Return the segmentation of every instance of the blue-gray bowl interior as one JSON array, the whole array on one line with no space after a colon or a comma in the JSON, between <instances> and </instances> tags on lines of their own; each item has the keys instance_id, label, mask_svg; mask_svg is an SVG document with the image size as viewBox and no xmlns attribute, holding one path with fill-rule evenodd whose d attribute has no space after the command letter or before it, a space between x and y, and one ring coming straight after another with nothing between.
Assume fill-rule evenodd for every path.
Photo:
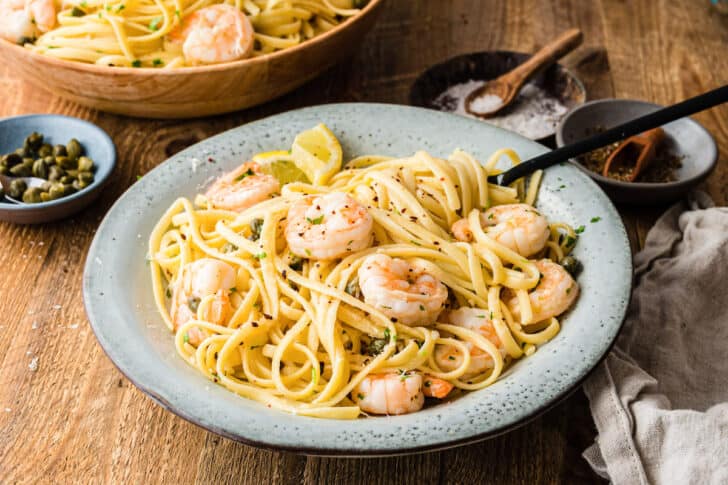
<instances>
[{"instance_id":1,"label":"blue-gray bowl interior","mask_svg":"<svg viewBox=\"0 0 728 485\"><path fill-rule=\"evenodd\" d=\"M701 125L690 118L683 118L662 126L667 135L664 143L668 143L671 152L682 159L682 166L674 172L677 180L672 182L656 183L618 181L601 175L587 169L577 161L573 161L579 168L601 184L617 187L621 189L643 192L650 191L670 191L684 186L688 188L708 176L715 166L718 155L717 145L709 132ZM557 128L556 139L558 147L575 142L594 133L596 129L607 129L660 109L660 105L642 101L623 99L603 99L589 102L572 110L561 122Z\"/></svg>"},{"instance_id":2,"label":"blue-gray bowl interior","mask_svg":"<svg viewBox=\"0 0 728 485\"><path fill-rule=\"evenodd\" d=\"M340 138L346 157L367 154L407 156L420 149L444 157L459 147L484 160L499 147L513 147L524 159L545 152L545 147L517 135L468 118L420 108L390 105L356 103L319 106L293 111L244 125L190 147L155 168L121 196L100 225L88 254L84 274L84 299L88 318L100 344L115 365L139 388L170 411L211 431L252 445L312 454L335 455L375 455L396 454L450 447L502 433L537 416L573 390L606 354L621 327L631 289L631 256L626 232L613 205L591 179L569 164L552 167L545 172L537 206L548 218L586 227L574 251L585 267L578 280L582 290L577 304L562 320L562 332L532 355L513 364L493 386L408 415L341 421L290 415L241 397L208 380L176 354L172 335L159 316L153 297L147 257L150 231L173 201L182 195L191 198L219 175L237 166L255 153L289 147L296 134L323 121Z\"/></svg>"},{"instance_id":3,"label":"blue-gray bowl interior","mask_svg":"<svg viewBox=\"0 0 728 485\"><path fill-rule=\"evenodd\" d=\"M44 134L44 141L54 145L59 144L65 145L71 138L76 138L83 146L85 155L91 158L95 164L94 181L85 188L71 195L51 201L25 205L6 203L0 203L0 210L17 211L35 211L68 203L80 198L104 185L108 179L116 163L116 149L112 140L106 132L94 124L77 118L62 115L33 114L0 119L0 154L10 153L17 149L22 148L25 138L33 132Z\"/></svg>"}]
</instances>

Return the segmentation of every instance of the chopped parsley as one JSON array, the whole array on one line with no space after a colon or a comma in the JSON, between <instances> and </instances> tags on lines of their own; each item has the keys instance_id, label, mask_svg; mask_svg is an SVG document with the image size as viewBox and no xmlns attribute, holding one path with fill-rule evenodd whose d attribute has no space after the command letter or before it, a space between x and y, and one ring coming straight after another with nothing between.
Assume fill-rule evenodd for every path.
<instances>
[{"instance_id":1,"label":"chopped parsley","mask_svg":"<svg viewBox=\"0 0 728 485\"><path fill-rule=\"evenodd\" d=\"M150 21L149 25L149 29L153 31L157 31L158 30L163 19L162 17L155 17Z\"/></svg>"},{"instance_id":2,"label":"chopped parsley","mask_svg":"<svg viewBox=\"0 0 728 485\"><path fill-rule=\"evenodd\" d=\"M251 235L249 238L250 240L257 241L260 237L261 231L264 223L263 219L257 218L250 222Z\"/></svg>"},{"instance_id":3,"label":"chopped parsley","mask_svg":"<svg viewBox=\"0 0 728 485\"><path fill-rule=\"evenodd\" d=\"M317 377L316 369L312 367L311 372L311 378L315 386L316 383L317 385L318 379L318 375Z\"/></svg>"},{"instance_id":4,"label":"chopped parsley","mask_svg":"<svg viewBox=\"0 0 728 485\"><path fill-rule=\"evenodd\" d=\"M260 260L266 258L267 256L266 251L265 253L264 251L257 254L253 255L254 258L258 260Z\"/></svg>"},{"instance_id":5,"label":"chopped parsley","mask_svg":"<svg viewBox=\"0 0 728 485\"><path fill-rule=\"evenodd\" d=\"M143 65L142 64L141 60L137 60L139 59L132 61L131 66L135 68L139 68Z\"/></svg>"},{"instance_id":6,"label":"chopped parsley","mask_svg":"<svg viewBox=\"0 0 728 485\"><path fill-rule=\"evenodd\" d=\"M384 349L387 344L388 339L372 339L363 349L364 353L371 356L375 356L380 354Z\"/></svg>"},{"instance_id":7,"label":"chopped parsley","mask_svg":"<svg viewBox=\"0 0 728 485\"><path fill-rule=\"evenodd\" d=\"M572 237L573 236L568 236L566 240L566 247L572 247L576 242L576 238Z\"/></svg>"},{"instance_id":8,"label":"chopped parsley","mask_svg":"<svg viewBox=\"0 0 728 485\"><path fill-rule=\"evenodd\" d=\"M575 233L578 234L580 234L584 232L585 228L585 226L583 225L581 225L575 229Z\"/></svg>"},{"instance_id":9,"label":"chopped parsley","mask_svg":"<svg viewBox=\"0 0 728 485\"><path fill-rule=\"evenodd\" d=\"M166 290L166 296L167 298L171 298L172 294L171 295L171 290L172 289L168 288Z\"/></svg>"},{"instance_id":10,"label":"chopped parsley","mask_svg":"<svg viewBox=\"0 0 728 485\"><path fill-rule=\"evenodd\" d=\"M359 394L358 392L357 397L359 400L363 400L365 397L366 396L360 393Z\"/></svg>"},{"instance_id":11,"label":"chopped parsley","mask_svg":"<svg viewBox=\"0 0 728 485\"><path fill-rule=\"evenodd\" d=\"M161 59L157 58L155 58L152 62L153 66L158 67L163 65L163 61Z\"/></svg>"},{"instance_id":12,"label":"chopped parsley","mask_svg":"<svg viewBox=\"0 0 728 485\"><path fill-rule=\"evenodd\" d=\"M310 250L306 248L305 251L308 256L311 256L311 252Z\"/></svg>"},{"instance_id":13,"label":"chopped parsley","mask_svg":"<svg viewBox=\"0 0 728 485\"><path fill-rule=\"evenodd\" d=\"M74 17L82 17L86 15L86 12L83 10L75 6L74 6L71 11L71 15Z\"/></svg>"},{"instance_id":14,"label":"chopped parsley","mask_svg":"<svg viewBox=\"0 0 728 485\"><path fill-rule=\"evenodd\" d=\"M246 178L246 177L255 175L254 171L252 169L248 169L248 170L244 172L233 180L237 182L240 181Z\"/></svg>"},{"instance_id":15,"label":"chopped parsley","mask_svg":"<svg viewBox=\"0 0 728 485\"><path fill-rule=\"evenodd\" d=\"M188 333L185 333L183 337L183 341L186 343L190 342L189 341L189 338Z\"/></svg>"},{"instance_id":16,"label":"chopped parsley","mask_svg":"<svg viewBox=\"0 0 728 485\"><path fill-rule=\"evenodd\" d=\"M324 216L323 214L313 219L306 217L307 222L308 222L313 225L317 225L322 223L324 218Z\"/></svg>"},{"instance_id":17,"label":"chopped parsley","mask_svg":"<svg viewBox=\"0 0 728 485\"><path fill-rule=\"evenodd\" d=\"M424 384L424 387L428 388L431 387L432 382L430 380L426 380Z\"/></svg>"},{"instance_id":18,"label":"chopped parsley","mask_svg":"<svg viewBox=\"0 0 728 485\"><path fill-rule=\"evenodd\" d=\"M424 311L426 310L424 306L425 305L420 304L419 307L420 311Z\"/></svg>"},{"instance_id":19,"label":"chopped parsley","mask_svg":"<svg viewBox=\"0 0 728 485\"><path fill-rule=\"evenodd\" d=\"M591 223L595 223L600 221L601 219L601 217L596 216L598 217L593 217L590 221Z\"/></svg>"},{"instance_id":20,"label":"chopped parsley","mask_svg":"<svg viewBox=\"0 0 728 485\"><path fill-rule=\"evenodd\" d=\"M390 336L391 334L389 328L386 328L384 331L384 339L386 340L390 340Z\"/></svg>"},{"instance_id":21,"label":"chopped parsley","mask_svg":"<svg viewBox=\"0 0 728 485\"><path fill-rule=\"evenodd\" d=\"M456 360L455 359L455 357L453 356L448 356L448 359L452 361Z\"/></svg>"},{"instance_id":22,"label":"chopped parsley","mask_svg":"<svg viewBox=\"0 0 728 485\"><path fill-rule=\"evenodd\" d=\"M229 293L231 294L237 292L237 288L235 287L233 287L229 289Z\"/></svg>"},{"instance_id":23,"label":"chopped parsley","mask_svg":"<svg viewBox=\"0 0 728 485\"><path fill-rule=\"evenodd\" d=\"M195 313L198 309L201 299L197 297L190 297L188 300L188 305L190 309Z\"/></svg>"},{"instance_id":24,"label":"chopped parsley","mask_svg":"<svg viewBox=\"0 0 728 485\"><path fill-rule=\"evenodd\" d=\"M494 218L494 214L492 213L488 215L487 219L492 219Z\"/></svg>"}]
</instances>

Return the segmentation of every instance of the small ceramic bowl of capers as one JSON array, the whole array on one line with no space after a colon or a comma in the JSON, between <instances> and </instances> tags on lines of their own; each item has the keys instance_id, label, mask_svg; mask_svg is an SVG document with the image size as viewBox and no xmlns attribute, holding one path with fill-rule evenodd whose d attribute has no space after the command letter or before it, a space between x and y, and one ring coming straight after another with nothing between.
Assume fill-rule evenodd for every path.
<instances>
[{"instance_id":1,"label":"small ceramic bowl of capers","mask_svg":"<svg viewBox=\"0 0 728 485\"><path fill-rule=\"evenodd\" d=\"M116 150L112 140L102 129L93 124L77 118L58 115L27 115L0 120L0 179L2 187L0 191L0 220L26 224L49 222L69 216L84 208L97 197L112 171L116 162Z\"/></svg>"}]
</instances>

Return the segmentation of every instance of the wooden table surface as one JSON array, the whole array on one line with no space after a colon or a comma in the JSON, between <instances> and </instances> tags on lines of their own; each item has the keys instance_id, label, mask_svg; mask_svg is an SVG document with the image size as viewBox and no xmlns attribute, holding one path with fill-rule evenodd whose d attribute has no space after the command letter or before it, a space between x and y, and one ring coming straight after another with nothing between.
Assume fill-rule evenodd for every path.
<instances>
[{"instance_id":1,"label":"wooden table surface","mask_svg":"<svg viewBox=\"0 0 728 485\"><path fill-rule=\"evenodd\" d=\"M598 480L580 455L595 435L586 399L580 390L545 415L511 433L476 445L416 456L359 460L306 457L260 450L229 441L188 423L157 406L129 383L105 356L91 332L83 308L81 286L83 261L96 227L112 203L136 179L174 153L202 139L260 117L303 106L340 101L407 102L409 87L423 68L457 54L486 49L509 49L531 52L563 30L576 25L585 32L585 45L564 60L584 79L591 98L616 96L668 104L728 82L728 18L710 9L709 0L596 0L521 0L508 2L467 0L390 0L377 26L355 57L280 100L249 111L193 121L150 121L120 117L92 111L53 96L14 77L13 66L0 65L0 116L42 112L62 113L85 118L104 128L117 143L120 159L111 184L97 204L71 220L40 226L20 226L0 222L0 340L6 343L0 358L0 483L54 482L59 483L342 483L429 482L580 483ZM716 137L721 151L720 163L704 187L720 205L728 202L728 105L696 116ZM665 207L650 208L620 208L634 249L639 248L648 229Z\"/></svg>"}]
</instances>

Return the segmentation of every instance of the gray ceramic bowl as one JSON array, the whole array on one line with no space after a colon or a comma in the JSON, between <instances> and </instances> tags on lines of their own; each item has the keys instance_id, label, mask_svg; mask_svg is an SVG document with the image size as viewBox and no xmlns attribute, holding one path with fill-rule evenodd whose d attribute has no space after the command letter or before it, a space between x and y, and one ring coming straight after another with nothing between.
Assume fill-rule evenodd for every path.
<instances>
[{"instance_id":1,"label":"gray ceramic bowl","mask_svg":"<svg viewBox=\"0 0 728 485\"><path fill-rule=\"evenodd\" d=\"M586 227L574 251L585 267L578 279L582 289L577 305L562 320L562 332L531 356L516 363L491 387L409 415L340 421L289 415L243 398L204 378L177 355L172 336L155 308L146 256L149 233L170 204L180 196L192 197L218 175L233 168L257 152L289 147L297 133L324 121L340 139L346 155L374 154L406 156L422 149L443 157L460 147L483 159L500 147L513 147L523 158L546 152L543 146L519 136L467 118L419 108L374 104L340 104L320 106L289 112L244 125L190 147L154 169L122 195L103 220L88 253L84 275L84 298L87 314L99 343L116 366L138 387L166 409L213 432L251 445L311 454L352 456L400 454L451 447L497 435L524 423L551 407L576 387L607 353L621 326L631 290L631 256L625 230L613 205L588 177L571 165L556 166L546 171L537 206L550 218Z\"/></svg>"},{"instance_id":2,"label":"gray ceramic bowl","mask_svg":"<svg viewBox=\"0 0 728 485\"><path fill-rule=\"evenodd\" d=\"M596 181L615 202L644 205L653 205L673 201L706 179L717 163L718 151L714 140L708 131L695 121L689 118L683 118L663 126L667 136L665 142L671 144L670 151L682 158L682 167L676 171L677 181L665 183L629 183L608 178L587 169L574 160L574 164ZM598 128L607 129L654 111L662 106L642 101L619 99L603 99L589 102L571 111L561 122L557 128L556 137L558 147L575 142L593 133Z\"/></svg>"},{"instance_id":3,"label":"gray ceramic bowl","mask_svg":"<svg viewBox=\"0 0 728 485\"><path fill-rule=\"evenodd\" d=\"M100 191L108 179L116 163L116 150L113 141L101 128L89 122L77 118L59 115L34 114L7 118L0 120L0 153L5 154L23 146L24 139L30 134L35 131L43 134L48 142L54 144L65 144L72 138L76 138L86 150L86 155L94 160L96 167L94 182L84 189L64 198L42 203L22 205L0 202L0 220L22 224L34 224L50 222L70 216L87 206L100 195Z\"/></svg>"}]
</instances>

